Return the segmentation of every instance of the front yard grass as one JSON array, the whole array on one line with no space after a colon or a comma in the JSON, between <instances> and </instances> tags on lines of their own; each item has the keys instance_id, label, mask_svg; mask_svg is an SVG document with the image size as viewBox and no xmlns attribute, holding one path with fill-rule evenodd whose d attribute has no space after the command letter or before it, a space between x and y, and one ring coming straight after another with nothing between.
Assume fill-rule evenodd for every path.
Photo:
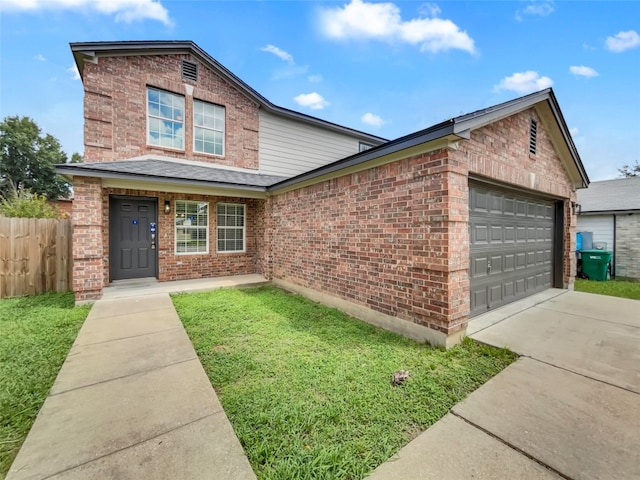
<instances>
[{"instance_id":1,"label":"front yard grass","mask_svg":"<svg viewBox=\"0 0 640 480\"><path fill-rule=\"evenodd\" d=\"M446 351L419 344L351 318L340 312L272 287L220 290L203 293L174 295L173 301L203 365L259 479L360 479L448 412L450 408L516 359L514 353L481 345L467 338L461 345ZM410 370L410 377L400 386L391 385L392 374L398 370Z\"/></svg>"},{"instance_id":2,"label":"front yard grass","mask_svg":"<svg viewBox=\"0 0 640 480\"><path fill-rule=\"evenodd\" d=\"M80 328L89 311L89 307L74 307L74 297L72 293L50 293L41 295L0 300L0 478L4 478L11 464L31 427Z\"/></svg>"},{"instance_id":3,"label":"front yard grass","mask_svg":"<svg viewBox=\"0 0 640 480\"><path fill-rule=\"evenodd\" d=\"M626 298L640 300L640 282L635 282L619 280L598 281L581 279L576 278L575 283L575 290L583 292L599 294Z\"/></svg>"}]
</instances>

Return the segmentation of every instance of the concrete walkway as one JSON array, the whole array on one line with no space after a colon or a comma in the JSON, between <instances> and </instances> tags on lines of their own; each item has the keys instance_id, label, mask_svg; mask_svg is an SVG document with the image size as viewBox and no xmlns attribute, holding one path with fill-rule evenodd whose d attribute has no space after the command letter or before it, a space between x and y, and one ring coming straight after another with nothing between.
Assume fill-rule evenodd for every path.
<instances>
[{"instance_id":1,"label":"concrete walkway","mask_svg":"<svg viewBox=\"0 0 640 480\"><path fill-rule=\"evenodd\" d=\"M255 479L255 475L204 371L167 293L155 293L153 288L166 288L168 284L156 284L132 297L126 294L129 289L123 287L120 295L113 293L94 304L25 442L7 476L7 480L40 479L229 479L236 480ZM238 284L252 284L251 279L235 279Z\"/></svg>"},{"instance_id":2,"label":"concrete walkway","mask_svg":"<svg viewBox=\"0 0 640 480\"><path fill-rule=\"evenodd\" d=\"M520 354L521 358L453 408L449 414L415 439L367 478L372 480L477 479L580 479L627 480L640 478L640 302L584 293L550 290L540 295L479 317L472 321L468 329L472 338L494 346L507 347Z\"/></svg>"}]
</instances>

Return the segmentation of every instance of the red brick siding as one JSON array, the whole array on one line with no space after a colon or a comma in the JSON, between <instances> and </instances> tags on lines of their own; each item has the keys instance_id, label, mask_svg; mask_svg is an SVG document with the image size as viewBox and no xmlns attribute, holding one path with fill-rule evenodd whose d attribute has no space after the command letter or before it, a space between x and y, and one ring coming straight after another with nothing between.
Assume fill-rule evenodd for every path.
<instances>
[{"instance_id":1,"label":"red brick siding","mask_svg":"<svg viewBox=\"0 0 640 480\"><path fill-rule=\"evenodd\" d=\"M460 327L455 320L464 317L467 308L450 294L456 292L455 269L449 262L450 230L449 186L451 173L447 166L447 150L440 150L278 195L272 198L271 233L271 250L273 262L273 276L340 297L383 313L401 318L451 334Z\"/></svg>"},{"instance_id":2,"label":"red brick siding","mask_svg":"<svg viewBox=\"0 0 640 480\"><path fill-rule=\"evenodd\" d=\"M74 196L72 220L73 226L73 289L77 300L85 300L99 298L103 285L104 258L103 253L102 217L101 180L97 178L76 177L73 184Z\"/></svg>"},{"instance_id":3,"label":"red brick siding","mask_svg":"<svg viewBox=\"0 0 640 480\"><path fill-rule=\"evenodd\" d=\"M188 55L159 55L157 56L101 57L96 64L88 63L84 67L83 80L85 92L84 105L85 124L84 133L85 149L84 162L96 162L123 159L154 153L160 155L253 169L258 169L258 105L242 94L204 65ZM185 96L185 151L147 145L146 91L148 85ZM222 157L193 152L193 98L226 106L225 153ZM199 63L199 79L196 83L181 78L181 62L182 58ZM186 95L185 83L194 86L193 96Z\"/></svg>"}]
</instances>

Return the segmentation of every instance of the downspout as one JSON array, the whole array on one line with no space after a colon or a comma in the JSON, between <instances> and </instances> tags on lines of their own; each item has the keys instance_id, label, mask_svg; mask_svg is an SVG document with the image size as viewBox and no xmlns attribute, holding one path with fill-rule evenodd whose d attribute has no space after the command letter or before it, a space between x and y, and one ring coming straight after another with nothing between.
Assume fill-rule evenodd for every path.
<instances>
[{"instance_id":1,"label":"downspout","mask_svg":"<svg viewBox=\"0 0 640 480\"><path fill-rule=\"evenodd\" d=\"M616 215L614 212L613 217L613 249L612 270L612 277L615 278L616 276L616 229L617 231L616 224Z\"/></svg>"}]
</instances>

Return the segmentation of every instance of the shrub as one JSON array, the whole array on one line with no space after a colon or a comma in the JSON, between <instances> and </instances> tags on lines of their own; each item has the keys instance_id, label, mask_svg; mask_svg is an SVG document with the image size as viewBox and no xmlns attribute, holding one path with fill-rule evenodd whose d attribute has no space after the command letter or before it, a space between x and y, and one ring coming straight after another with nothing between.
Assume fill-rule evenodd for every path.
<instances>
[{"instance_id":1,"label":"shrub","mask_svg":"<svg viewBox=\"0 0 640 480\"><path fill-rule=\"evenodd\" d=\"M12 194L0 201L0 216L19 218L60 218L60 213L58 209L48 203L47 198L43 195L34 194L27 190L13 191Z\"/></svg>"}]
</instances>

